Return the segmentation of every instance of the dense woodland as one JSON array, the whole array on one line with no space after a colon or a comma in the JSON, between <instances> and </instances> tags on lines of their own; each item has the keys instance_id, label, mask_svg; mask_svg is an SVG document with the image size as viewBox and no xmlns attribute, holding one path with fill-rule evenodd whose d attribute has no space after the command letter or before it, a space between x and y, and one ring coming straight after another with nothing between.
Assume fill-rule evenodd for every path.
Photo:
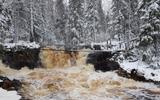
<instances>
[{"instance_id":1,"label":"dense woodland","mask_svg":"<svg viewBox=\"0 0 160 100\"><path fill-rule=\"evenodd\" d=\"M0 0L0 43L14 43L18 41L28 41L33 42L40 43L41 46L64 45L66 48L77 49L78 46L82 44L86 44L107 42L111 49L116 45L116 49L121 49L139 51L135 53L141 54L143 60L149 56L149 62L154 57L159 57L160 53L160 0L112 0L112 6L107 12L103 9L105 5L102 6L103 0Z\"/></svg>"},{"instance_id":2,"label":"dense woodland","mask_svg":"<svg viewBox=\"0 0 160 100\"><path fill-rule=\"evenodd\" d=\"M113 100L117 99L144 100L160 100L160 55L160 0L0 0L0 95L1 99L6 100L18 98L14 100L42 100L47 100L51 99L60 100L106 100L108 99ZM15 95L13 90L16 90ZM9 96L16 96L17 97L11 97Z\"/></svg>"}]
</instances>

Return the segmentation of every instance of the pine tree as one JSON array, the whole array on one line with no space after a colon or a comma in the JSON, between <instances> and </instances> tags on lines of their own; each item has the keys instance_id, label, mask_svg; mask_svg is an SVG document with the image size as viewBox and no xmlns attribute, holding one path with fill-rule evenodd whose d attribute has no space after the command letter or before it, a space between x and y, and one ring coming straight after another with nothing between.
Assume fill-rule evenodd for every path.
<instances>
[{"instance_id":1,"label":"pine tree","mask_svg":"<svg viewBox=\"0 0 160 100\"><path fill-rule=\"evenodd\" d=\"M77 49L78 44L80 44L81 40L81 35L83 38L82 34L83 36L83 20L84 22L83 17L83 5L84 1L82 0L70 0L69 3L69 14L67 24L67 40L66 45L67 43L66 47L67 46L66 48L73 49Z\"/></svg>"},{"instance_id":2,"label":"pine tree","mask_svg":"<svg viewBox=\"0 0 160 100\"><path fill-rule=\"evenodd\" d=\"M155 56L159 56L160 54L160 49L159 47L160 41L159 37L160 39L160 0L142 0L141 6L140 7L139 12L141 15L141 21L142 19L141 28L141 45L143 44L147 45L151 45L151 43L153 44L155 50L154 51ZM151 41L149 41L151 37L152 37L152 42L149 42ZM146 41L147 39L148 41Z\"/></svg>"},{"instance_id":3,"label":"pine tree","mask_svg":"<svg viewBox=\"0 0 160 100\"><path fill-rule=\"evenodd\" d=\"M139 21L137 13L138 9L138 0L113 0L113 4L112 8L113 14L113 18L112 18L113 20L112 25L113 29L112 33L113 31L113 37L114 35L118 35L118 37L119 41L123 40L124 41L126 50L130 50L129 49L131 46L131 42L130 44L131 38L133 38L137 37L137 35L139 31Z\"/></svg>"},{"instance_id":4,"label":"pine tree","mask_svg":"<svg viewBox=\"0 0 160 100\"><path fill-rule=\"evenodd\" d=\"M56 9L56 13L55 11L56 16L55 25L54 24L55 27L56 32L55 30L56 38L56 39L61 41L64 42L65 36L65 28L66 20L65 5L63 4L63 0L57 0L56 3L56 7L55 5Z\"/></svg>"},{"instance_id":5,"label":"pine tree","mask_svg":"<svg viewBox=\"0 0 160 100\"><path fill-rule=\"evenodd\" d=\"M15 42L19 41L17 40L30 41L30 42L34 41L34 30L33 32L34 28L34 4L33 0L28 1L18 0L14 0L12 3L12 7L11 5L12 11L12 18L13 34L16 34L14 35L15 39Z\"/></svg>"},{"instance_id":6,"label":"pine tree","mask_svg":"<svg viewBox=\"0 0 160 100\"><path fill-rule=\"evenodd\" d=\"M98 41L97 40L97 34L100 34L100 19L98 9L98 4L100 3L97 3L101 1L99 0L86 0L85 3L86 3L85 12L85 16L86 24L85 29L86 27L85 32L85 34L87 38L86 39L86 44L90 44L90 43Z\"/></svg>"},{"instance_id":7,"label":"pine tree","mask_svg":"<svg viewBox=\"0 0 160 100\"><path fill-rule=\"evenodd\" d=\"M0 22L0 42L12 42L13 40L10 33L11 29L12 28L10 28L12 24L11 19L11 13L10 9L6 8L4 4L4 1L1 1L0 4L0 17L1 15Z\"/></svg>"},{"instance_id":8,"label":"pine tree","mask_svg":"<svg viewBox=\"0 0 160 100\"><path fill-rule=\"evenodd\" d=\"M99 26L99 33L97 33L97 38L96 36L97 40L96 42L102 42L106 41L109 37L107 33L106 32L106 23L105 16L104 12L102 8L102 0L98 0L97 3L98 19L99 18L98 22Z\"/></svg>"}]
</instances>

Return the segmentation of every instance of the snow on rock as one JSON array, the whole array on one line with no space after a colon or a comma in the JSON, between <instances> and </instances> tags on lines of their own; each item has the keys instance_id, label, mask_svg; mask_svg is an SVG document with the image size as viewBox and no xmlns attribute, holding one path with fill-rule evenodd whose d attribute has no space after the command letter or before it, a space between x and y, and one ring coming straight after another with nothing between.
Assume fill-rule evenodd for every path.
<instances>
[{"instance_id":1,"label":"snow on rock","mask_svg":"<svg viewBox=\"0 0 160 100\"><path fill-rule=\"evenodd\" d=\"M0 89L0 100L20 100L21 98L21 96L16 93L18 92L14 91L7 91L1 88Z\"/></svg>"},{"instance_id":2,"label":"snow on rock","mask_svg":"<svg viewBox=\"0 0 160 100\"><path fill-rule=\"evenodd\" d=\"M138 74L140 74L140 76L143 76L148 80L158 81L159 83L160 79L160 69L156 69L156 70L151 68L150 66L149 68L149 65L141 61L132 62L126 61L122 61L124 62L120 63L121 67L122 68L128 72L128 73L132 73L130 72L134 69L138 71Z\"/></svg>"},{"instance_id":3,"label":"snow on rock","mask_svg":"<svg viewBox=\"0 0 160 100\"><path fill-rule=\"evenodd\" d=\"M23 41L19 41L16 43L6 43L2 44L6 49L15 48L13 47L23 46L27 48L32 48L30 49L35 48L39 48L40 46L40 45L34 42L27 42Z\"/></svg>"}]
</instances>

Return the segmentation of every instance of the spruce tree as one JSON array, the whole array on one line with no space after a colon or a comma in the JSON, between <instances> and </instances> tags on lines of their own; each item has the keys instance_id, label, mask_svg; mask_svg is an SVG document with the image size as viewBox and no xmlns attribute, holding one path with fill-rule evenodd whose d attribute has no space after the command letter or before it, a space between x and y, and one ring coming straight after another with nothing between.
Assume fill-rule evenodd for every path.
<instances>
[{"instance_id":1,"label":"spruce tree","mask_svg":"<svg viewBox=\"0 0 160 100\"><path fill-rule=\"evenodd\" d=\"M83 2L85 1L81 0L69 0L69 14L67 24L67 38L66 45L67 43L66 47L67 46L66 48L71 49L77 49L78 43L79 45L82 41L81 42L81 37L83 34L83 20L84 22L83 17L84 17L83 14Z\"/></svg>"}]
</instances>

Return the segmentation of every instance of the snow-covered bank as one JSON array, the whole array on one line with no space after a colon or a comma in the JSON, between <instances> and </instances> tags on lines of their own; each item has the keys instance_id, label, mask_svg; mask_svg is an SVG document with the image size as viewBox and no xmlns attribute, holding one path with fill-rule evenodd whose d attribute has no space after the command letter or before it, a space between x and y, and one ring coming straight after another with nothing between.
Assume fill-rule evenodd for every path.
<instances>
[{"instance_id":1,"label":"snow-covered bank","mask_svg":"<svg viewBox=\"0 0 160 100\"><path fill-rule=\"evenodd\" d=\"M141 61L132 62L126 61L122 61L124 62L120 63L122 69L123 69L129 73L131 73L132 70L136 70L138 75L140 76L144 76L147 80L152 80L158 82L160 82L160 69L154 69L152 68L147 64Z\"/></svg>"},{"instance_id":2,"label":"snow-covered bank","mask_svg":"<svg viewBox=\"0 0 160 100\"><path fill-rule=\"evenodd\" d=\"M3 47L4 46L5 49L16 48L14 47L19 47L19 46L32 49L35 48L40 48L40 45L34 42L18 41L17 43L0 43Z\"/></svg>"},{"instance_id":3,"label":"snow-covered bank","mask_svg":"<svg viewBox=\"0 0 160 100\"><path fill-rule=\"evenodd\" d=\"M14 91L8 91L1 88L0 89L0 100L20 100L21 98L21 96L16 93L18 92Z\"/></svg>"}]
</instances>

